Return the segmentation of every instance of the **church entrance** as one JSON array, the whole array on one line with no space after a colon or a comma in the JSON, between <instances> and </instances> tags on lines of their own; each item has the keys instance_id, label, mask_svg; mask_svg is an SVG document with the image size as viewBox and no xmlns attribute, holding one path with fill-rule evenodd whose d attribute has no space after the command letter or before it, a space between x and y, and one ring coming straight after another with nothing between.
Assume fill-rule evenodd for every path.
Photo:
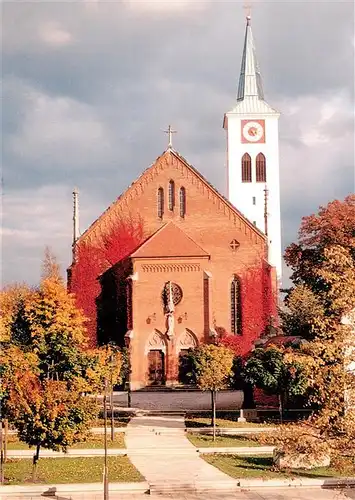
<instances>
[{"instance_id":1,"label":"church entrance","mask_svg":"<svg viewBox=\"0 0 355 500\"><path fill-rule=\"evenodd\" d=\"M189 350L190 349L181 349L179 355L179 374L178 378L180 383L186 385L190 384L190 378L192 378L188 375L191 373L191 368L188 356Z\"/></svg>"},{"instance_id":2,"label":"church entrance","mask_svg":"<svg viewBox=\"0 0 355 500\"><path fill-rule=\"evenodd\" d=\"M148 371L149 385L163 385L165 382L165 363L164 354L162 350L150 350L148 354Z\"/></svg>"}]
</instances>

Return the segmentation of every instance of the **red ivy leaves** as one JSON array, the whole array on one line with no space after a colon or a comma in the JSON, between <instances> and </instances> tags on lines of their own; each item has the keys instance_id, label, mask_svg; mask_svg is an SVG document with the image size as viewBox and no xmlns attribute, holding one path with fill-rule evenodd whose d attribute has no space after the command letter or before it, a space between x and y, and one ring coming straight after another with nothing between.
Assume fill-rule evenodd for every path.
<instances>
[{"instance_id":1,"label":"red ivy leaves","mask_svg":"<svg viewBox=\"0 0 355 500\"><path fill-rule=\"evenodd\" d=\"M97 329L97 319L96 300L100 293L100 284L98 278L102 273L127 256L143 241L143 222L141 218L135 219L131 217L124 218L118 218L111 230L102 236L96 241L91 244L83 242L77 245L76 254L76 261L72 268L70 283L70 291L75 293L78 307L81 308L88 319L87 327L88 333L88 347L94 347L97 342L96 327Z\"/></svg>"},{"instance_id":2,"label":"red ivy leaves","mask_svg":"<svg viewBox=\"0 0 355 500\"><path fill-rule=\"evenodd\" d=\"M254 341L264 333L270 325L277 326L277 290L273 287L272 278L272 270L266 262L253 267L244 272L241 277L241 299L242 321L242 335L236 335L230 334L224 327L215 327L218 337L217 343L231 349L237 355L244 356L249 353L252 348Z\"/></svg>"}]
</instances>

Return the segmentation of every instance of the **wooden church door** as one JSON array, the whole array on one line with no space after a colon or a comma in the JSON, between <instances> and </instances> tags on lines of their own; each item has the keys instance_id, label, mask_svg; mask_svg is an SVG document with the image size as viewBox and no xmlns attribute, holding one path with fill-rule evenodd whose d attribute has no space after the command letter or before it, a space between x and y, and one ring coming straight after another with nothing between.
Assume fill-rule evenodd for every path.
<instances>
[{"instance_id":1,"label":"wooden church door","mask_svg":"<svg viewBox=\"0 0 355 500\"><path fill-rule=\"evenodd\" d=\"M164 384L165 380L165 372L164 353L160 350L150 350L148 354L148 367L149 385L160 385Z\"/></svg>"}]
</instances>

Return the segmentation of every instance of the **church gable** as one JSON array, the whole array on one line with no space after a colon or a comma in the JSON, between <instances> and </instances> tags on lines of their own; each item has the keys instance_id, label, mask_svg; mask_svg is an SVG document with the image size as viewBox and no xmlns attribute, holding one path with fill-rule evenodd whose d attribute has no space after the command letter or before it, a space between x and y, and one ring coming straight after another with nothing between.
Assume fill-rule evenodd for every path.
<instances>
[{"instance_id":1,"label":"church gable","mask_svg":"<svg viewBox=\"0 0 355 500\"><path fill-rule=\"evenodd\" d=\"M241 231L250 242L263 244L266 236L260 231L248 220L225 198L193 167L187 163L185 159L172 149L168 149L147 169L141 175L84 233L78 241L79 246L82 242L93 242L103 234L107 234L118 220L123 220L128 217L134 218L137 213L143 217L149 219L145 232L149 236L165 223L172 219L179 223L184 219L185 209L188 217L194 216L189 210L189 196L188 189L192 186L205 201L212 205L211 211L231 221L237 230ZM169 181L170 177L172 182L179 177L181 183L176 183L176 188L174 194L174 207L169 206L170 202ZM159 205L161 201L163 205L163 213L159 213ZM182 208L182 203L186 203L188 207ZM159 203L159 188L162 199ZM187 197L182 200L182 195Z\"/></svg>"},{"instance_id":2,"label":"church gable","mask_svg":"<svg viewBox=\"0 0 355 500\"><path fill-rule=\"evenodd\" d=\"M204 250L180 228L176 226L173 222L169 222L161 228L140 246L131 256L134 258L157 258L190 257L209 257L209 254Z\"/></svg>"}]
</instances>

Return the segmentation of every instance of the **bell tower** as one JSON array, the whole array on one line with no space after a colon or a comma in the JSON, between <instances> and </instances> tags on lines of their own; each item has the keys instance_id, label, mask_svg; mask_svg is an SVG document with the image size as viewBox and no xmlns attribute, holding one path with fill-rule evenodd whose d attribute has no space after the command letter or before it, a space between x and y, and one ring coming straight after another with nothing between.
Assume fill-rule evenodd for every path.
<instances>
[{"instance_id":1,"label":"bell tower","mask_svg":"<svg viewBox=\"0 0 355 500\"><path fill-rule=\"evenodd\" d=\"M251 18L249 14L246 19L246 28L236 103L232 110L225 114L223 126L227 133L227 187L228 197L232 204L237 208L254 224L267 235L269 244L268 261L276 268L279 281L281 280L282 266L280 201L278 122L280 114L265 101L261 76L256 56L251 24Z\"/></svg>"}]
</instances>

